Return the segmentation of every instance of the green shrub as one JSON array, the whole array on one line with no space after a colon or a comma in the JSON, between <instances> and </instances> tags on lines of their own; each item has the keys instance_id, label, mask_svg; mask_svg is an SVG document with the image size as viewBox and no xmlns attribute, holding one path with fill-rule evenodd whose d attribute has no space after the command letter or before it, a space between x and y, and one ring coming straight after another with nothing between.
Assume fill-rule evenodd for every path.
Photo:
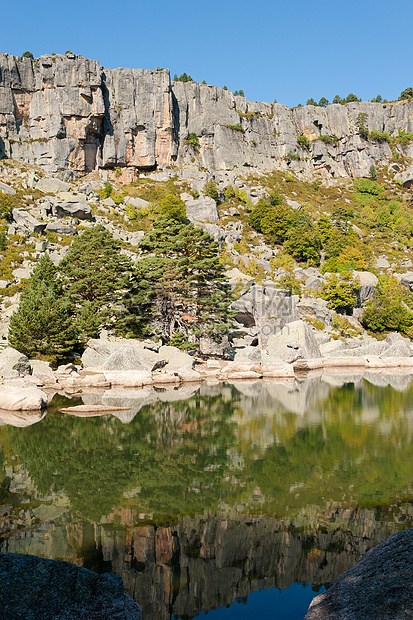
<instances>
[{"instance_id":1,"label":"green shrub","mask_svg":"<svg viewBox=\"0 0 413 620\"><path fill-rule=\"evenodd\" d=\"M199 139L196 133L192 132L190 133L189 133L185 141L185 143L191 145L198 154L200 147Z\"/></svg>"},{"instance_id":2,"label":"green shrub","mask_svg":"<svg viewBox=\"0 0 413 620\"><path fill-rule=\"evenodd\" d=\"M297 295L301 296L302 292L302 286L300 281L293 273L289 273L280 278L276 283L286 290L290 290L293 295Z\"/></svg>"},{"instance_id":3,"label":"green shrub","mask_svg":"<svg viewBox=\"0 0 413 620\"><path fill-rule=\"evenodd\" d=\"M15 206L14 202L13 197L6 194L0 193L0 219L10 220L12 215L12 211Z\"/></svg>"},{"instance_id":4,"label":"green shrub","mask_svg":"<svg viewBox=\"0 0 413 620\"><path fill-rule=\"evenodd\" d=\"M294 212L292 223L286 234L287 238L284 243L285 250L296 260L300 262L306 262L310 265L318 266L320 263L320 249L321 245L317 230L312 224L309 216L298 214L298 217Z\"/></svg>"},{"instance_id":5,"label":"green shrub","mask_svg":"<svg viewBox=\"0 0 413 620\"><path fill-rule=\"evenodd\" d=\"M356 179L354 182L354 186L357 192L362 193L370 194L372 196L377 196L382 195L384 191L383 187L369 179L362 178L364 179Z\"/></svg>"},{"instance_id":6,"label":"green shrub","mask_svg":"<svg viewBox=\"0 0 413 620\"><path fill-rule=\"evenodd\" d=\"M23 58L28 58L32 60L34 59L34 58L33 54L29 51L25 51L22 55Z\"/></svg>"},{"instance_id":7,"label":"green shrub","mask_svg":"<svg viewBox=\"0 0 413 620\"><path fill-rule=\"evenodd\" d=\"M186 74L186 72L184 72L178 77L176 73L175 73L174 77L174 81L177 81L184 82L184 83L193 81L192 77L191 76Z\"/></svg>"},{"instance_id":8,"label":"green shrub","mask_svg":"<svg viewBox=\"0 0 413 620\"><path fill-rule=\"evenodd\" d=\"M231 129L235 131L239 131L243 133L245 133L245 131L242 126L241 123L240 123L233 125L229 124L225 125L224 126Z\"/></svg>"},{"instance_id":9,"label":"green shrub","mask_svg":"<svg viewBox=\"0 0 413 620\"><path fill-rule=\"evenodd\" d=\"M105 199L110 198L113 190L113 188L110 182L106 182L104 188L99 190L99 192L98 193L101 199Z\"/></svg>"},{"instance_id":10,"label":"green shrub","mask_svg":"<svg viewBox=\"0 0 413 620\"><path fill-rule=\"evenodd\" d=\"M291 160L295 160L298 161L301 159L299 154L292 151L289 151L286 157ZM287 181L287 176L286 179Z\"/></svg>"},{"instance_id":11,"label":"green shrub","mask_svg":"<svg viewBox=\"0 0 413 620\"><path fill-rule=\"evenodd\" d=\"M375 167L373 163L370 167L369 172L369 176L370 180L375 181L377 178L377 172Z\"/></svg>"},{"instance_id":12,"label":"green shrub","mask_svg":"<svg viewBox=\"0 0 413 620\"><path fill-rule=\"evenodd\" d=\"M220 202L220 196L217 184L217 183L212 179L205 183L205 184L202 190L203 194L210 197L214 199L217 204L221 203Z\"/></svg>"},{"instance_id":13,"label":"green shrub","mask_svg":"<svg viewBox=\"0 0 413 620\"><path fill-rule=\"evenodd\" d=\"M399 101L404 100L411 100L409 99L413 98L413 88L411 87L409 87L407 88L401 92L401 94L398 99Z\"/></svg>"},{"instance_id":14,"label":"green shrub","mask_svg":"<svg viewBox=\"0 0 413 620\"><path fill-rule=\"evenodd\" d=\"M229 201L231 198L235 198L236 197L236 193L235 190L232 185L229 185L225 188L224 193L225 201Z\"/></svg>"},{"instance_id":15,"label":"green shrub","mask_svg":"<svg viewBox=\"0 0 413 620\"><path fill-rule=\"evenodd\" d=\"M297 136L297 142L300 147L300 148L308 150L310 149L310 142L307 137L303 134L302 133Z\"/></svg>"},{"instance_id":16,"label":"green shrub","mask_svg":"<svg viewBox=\"0 0 413 620\"><path fill-rule=\"evenodd\" d=\"M368 114L363 112L360 112L357 117L356 120L356 126L359 132L360 137L364 140L368 140L369 134L367 123Z\"/></svg>"},{"instance_id":17,"label":"green shrub","mask_svg":"<svg viewBox=\"0 0 413 620\"><path fill-rule=\"evenodd\" d=\"M325 135L321 134L318 139L322 140L325 144L331 145L335 145L338 143L339 139L335 134L331 135Z\"/></svg>"},{"instance_id":18,"label":"green shrub","mask_svg":"<svg viewBox=\"0 0 413 620\"><path fill-rule=\"evenodd\" d=\"M394 140L404 148L408 146L413 140L413 133L408 133L403 130L399 129L398 136Z\"/></svg>"},{"instance_id":19,"label":"green shrub","mask_svg":"<svg viewBox=\"0 0 413 620\"><path fill-rule=\"evenodd\" d=\"M392 277L388 278L383 277L379 279L379 284L373 298L367 305L362 316L361 323L365 328L374 332L382 333L388 331L397 331L412 338L413 334L413 313L410 308L413 303L413 297L411 293L404 289L398 280Z\"/></svg>"},{"instance_id":20,"label":"green shrub","mask_svg":"<svg viewBox=\"0 0 413 620\"><path fill-rule=\"evenodd\" d=\"M345 313L350 314L357 302L357 292L359 288L359 284L355 282L353 278L349 276L341 278L334 274L327 278L325 283L322 288L321 294L322 298L328 301L328 307L340 313Z\"/></svg>"},{"instance_id":21,"label":"green shrub","mask_svg":"<svg viewBox=\"0 0 413 620\"><path fill-rule=\"evenodd\" d=\"M388 142L386 143L391 143L392 140L388 132L380 132L376 129L372 129L369 133L369 139L381 143Z\"/></svg>"},{"instance_id":22,"label":"green shrub","mask_svg":"<svg viewBox=\"0 0 413 620\"><path fill-rule=\"evenodd\" d=\"M1 231L0 234L0 251L2 252L6 250L8 245L6 233L3 231Z\"/></svg>"},{"instance_id":23,"label":"green shrub","mask_svg":"<svg viewBox=\"0 0 413 620\"><path fill-rule=\"evenodd\" d=\"M361 98L358 98L355 94L351 93L350 93L345 100L345 103L357 102L361 102Z\"/></svg>"},{"instance_id":24,"label":"green shrub","mask_svg":"<svg viewBox=\"0 0 413 620\"><path fill-rule=\"evenodd\" d=\"M157 205L154 210L155 210L156 214L170 218L183 221L186 216L186 212L185 203L177 196L173 194L167 194L158 200Z\"/></svg>"}]
</instances>

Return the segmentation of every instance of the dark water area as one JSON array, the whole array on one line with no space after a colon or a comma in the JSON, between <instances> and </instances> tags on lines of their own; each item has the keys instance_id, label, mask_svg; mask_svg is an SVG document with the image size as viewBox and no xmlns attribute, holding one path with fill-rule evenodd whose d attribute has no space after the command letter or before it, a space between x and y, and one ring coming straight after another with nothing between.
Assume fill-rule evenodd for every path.
<instances>
[{"instance_id":1,"label":"dark water area","mask_svg":"<svg viewBox=\"0 0 413 620\"><path fill-rule=\"evenodd\" d=\"M312 597L358 561L366 551L400 530L413 526L413 387L411 375L371 373L344 376L332 373L281 382L241 382L234 384L185 385L181 388L96 391L70 398L56 395L46 415L28 414L4 415L0 433L0 551L67 560L98 572L113 571L122 577L127 592L142 606L144 620L162 620L204 618L231 620L249 617L303 619ZM88 418L58 412L60 407L83 403L130 407L126 410Z\"/></svg>"}]
</instances>

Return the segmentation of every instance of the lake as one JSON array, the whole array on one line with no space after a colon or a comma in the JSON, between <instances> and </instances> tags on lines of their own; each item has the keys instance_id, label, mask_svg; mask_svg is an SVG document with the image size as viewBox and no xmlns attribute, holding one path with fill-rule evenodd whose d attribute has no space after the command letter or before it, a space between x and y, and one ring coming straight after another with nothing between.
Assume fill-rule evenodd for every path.
<instances>
[{"instance_id":1,"label":"lake","mask_svg":"<svg viewBox=\"0 0 413 620\"><path fill-rule=\"evenodd\" d=\"M353 565L370 549L397 531L413 526L413 384L411 375L372 373L342 375L332 372L309 375L286 381L186 384L182 388L93 391L72 398L55 395L47 414L0 414L1 473L0 478L0 550L66 560L98 572L113 571L122 577L126 590L142 607L144 620L206 618L217 620L249 619L254 614L263 619L302 619L313 596ZM111 415L84 417L60 413L59 408L80 403L131 407Z\"/></svg>"}]
</instances>

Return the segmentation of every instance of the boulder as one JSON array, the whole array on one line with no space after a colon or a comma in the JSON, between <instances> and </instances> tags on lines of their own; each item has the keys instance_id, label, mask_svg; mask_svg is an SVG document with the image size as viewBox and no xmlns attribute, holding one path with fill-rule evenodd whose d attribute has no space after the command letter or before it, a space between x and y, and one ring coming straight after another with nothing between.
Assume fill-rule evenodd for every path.
<instances>
[{"instance_id":1,"label":"boulder","mask_svg":"<svg viewBox=\"0 0 413 620\"><path fill-rule=\"evenodd\" d=\"M203 222L213 224L217 224L219 217L217 206L215 200L208 196L202 196L195 200L190 200L185 203L187 218L192 222Z\"/></svg>"},{"instance_id":2,"label":"boulder","mask_svg":"<svg viewBox=\"0 0 413 620\"><path fill-rule=\"evenodd\" d=\"M93 368L100 369L105 362L110 357L111 353L111 349L107 341L103 341L98 339L92 339L87 342L87 346L85 350L82 355L81 360L84 367L89 367Z\"/></svg>"},{"instance_id":3,"label":"boulder","mask_svg":"<svg viewBox=\"0 0 413 620\"><path fill-rule=\"evenodd\" d=\"M152 382L150 367L147 362L136 350L133 345L125 344L114 350L102 366L102 370L106 380L112 384L133 387L151 384Z\"/></svg>"},{"instance_id":4,"label":"boulder","mask_svg":"<svg viewBox=\"0 0 413 620\"><path fill-rule=\"evenodd\" d=\"M14 411L26 411L43 409L47 405L48 399L46 394L30 381L27 379L18 378L2 381L0 384L0 405L2 409Z\"/></svg>"},{"instance_id":5,"label":"boulder","mask_svg":"<svg viewBox=\"0 0 413 620\"><path fill-rule=\"evenodd\" d=\"M270 335L276 333L286 324L298 319L298 314L294 299L291 295L290 291L275 288L275 282L266 281L263 286L254 285L231 304L231 309L237 313L235 317L236 321L247 327L257 326L262 346L264 349Z\"/></svg>"},{"instance_id":6,"label":"boulder","mask_svg":"<svg viewBox=\"0 0 413 620\"><path fill-rule=\"evenodd\" d=\"M28 231L30 233L40 233L46 228L46 224L40 222L26 211L25 209L17 209L17 208L12 211L13 218L17 225L21 228Z\"/></svg>"},{"instance_id":7,"label":"boulder","mask_svg":"<svg viewBox=\"0 0 413 620\"><path fill-rule=\"evenodd\" d=\"M56 378L52 369L50 363L40 360L30 360L30 366L32 371L31 380L37 385L54 385L56 382Z\"/></svg>"},{"instance_id":8,"label":"boulder","mask_svg":"<svg viewBox=\"0 0 413 620\"><path fill-rule=\"evenodd\" d=\"M389 262L385 256L380 256L376 261L374 266L378 269L386 269L390 267L390 263Z\"/></svg>"},{"instance_id":9,"label":"boulder","mask_svg":"<svg viewBox=\"0 0 413 620\"><path fill-rule=\"evenodd\" d=\"M0 192L1 192L8 195L12 195L12 196L16 194L16 192L13 188L6 184L2 182L0 182Z\"/></svg>"},{"instance_id":10,"label":"boulder","mask_svg":"<svg viewBox=\"0 0 413 620\"><path fill-rule=\"evenodd\" d=\"M408 271L408 272L400 274L399 273L395 273L393 274L400 282L403 286L405 286L411 290L413 290L413 273L412 271Z\"/></svg>"},{"instance_id":11,"label":"boulder","mask_svg":"<svg viewBox=\"0 0 413 620\"><path fill-rule=\"evenodd\" d=\"M353 271L354 278L358 280L360 284L360 288L357 293L358 301L358 305L361 306L369 299L374 295L376 288L378 284L378 280L377 276L370 272L364 271Z\"/></svg>"},{"instance_id":12,"label":"boulder","mask_svg":"<svg viewBox=\"0 0 413 620\"><path fill-rule=\"evenodd\" d=\"M261 349L258 347L251 346L247 346L237 350L234 357L234 362L239 363L257 364L261 364Z\"/></svg>"},{"instance_id":13,"label":"boulder","mask_svg":"<svg viewBox=\"0 0 413 620\"><path fill-rule=\"evenodd\" d=\"M12 271L12 273L14 278L19 281L25 279L29 279L31 275L32 269L30 268L17 268Z\"/></svg>"},{"instance_id":14,"label":"boulder","mask_svg":"<svg viewBox=\"0 0 413 620\"><path fill-rule=\"evenodd\" d=\"M165 345L160 347L159 352L160 358L168 362L166 369L169 372L186 369L191 370L193 367L195 361L193 357L186 353L172 346L167 346Z\"/></svg>"},{"instance_id":15,"label":"boulder","mask_svg":"<svg viewBox=\"0 0 413 620\"><path fill-rule=\"evenodd\" d=\"M90 206L85 202L76 201L72 202L58 202L53 208L53 214L57 217L76 217L80 220L88 220L92 219L92 210Z\"/></svg>"},{"instance_id":16,"label":"boulder","mask_svg":"<svg viewBox=\"0 0 413 620\"><path fill-rule=\"evenodd\" d=\"M68 191L70 188L70 184L60 180L56 178L43 178L38 181L36 185L36 189L37 189L44 193L55 193L63 191Z\"/></svg>"},{"instance_id":17,"label":"boulder","mask_svg":"<svg viewBox=\"0 0 413 620\"><path fill-rule=\"evenodd\" d=\"M341 575L330 588L313 599L304 620L356 620L371 619L390 620L402 620L413 617L413 589L411 585L413 581L413 528L408 530L396 533L387 540L369 551L355 566Z\"/></svg>"},{"instance_id":18,"label":"boulder","mask_svg":"<svg viewBox=\"0 0 413 620\"><path fill-rule=\"evenodd\" d=\"M297 303L297 308L301 316L318 320L325 324L330 325L332 320L333 312L328 306L328 302L319 298L303 296Z\"/></svg>"},{"instance_id":19,"label":"boulder","mask_svg":"<svg viewBox=\"0 0 413 620\"><path fill-rule=\"evenodd\" d=\"M312 331L304 321L298 320L287 324L274 334L269 337L266 348L269 355L279 357L284 361L290 363L300 359L313 359L321 357L319 346Z\"/></svg>"},{"instance_id":20,"label":"boulder","mask_svg":"<svg viewBox=\"0 0 413 620\"><path fill-rule=\"evenodd\" d=\"M396 174L395 173L394 179L400 182L403 186L404 187L409 188L413 187L413 166L410 166L405 170Z\"/></svg>"},{"instance_id":21,"label":"boulder","mask_svg":"<svg viewBox=\"0 0 413 620\"><path fill-rule=\"evenodd\" d=\"M151 204L149 202L141 198L137 197L131 197L129 196L124 199L124 204L133 206L140 209L144 208L148 208Z\"/></svg>"},{"instance_id":22,"label":"boulder","mask_svg":"<svg viewBox=\"0 0 413 620\"><path fill-rule=\"evenodd\" d=\"M30 375L32 372L31 366L29 360L26 356L15 349L8 347L0 353L0 375L5 371L13 370L17 371L21 375Z\"/></svg>"},{"instance_id":23,"label":"boulder","mask_svg":"<svg viewBox=\"0 0 413 620\"><path fill-rule=\"evenodd\" d=\"M46 226L46 231L54 233L60 235L71 235L75 234L76 230L73 226L59 222L49 222Z\"/></svg>"},{"instance_id":24,"label":"boulder","mask_svg":"<svg viewBox=\"0 0 413 620\"><path fill-rule=\"evenodd\" d=\"M41 618L45 620L52 620L53 618L86 620L142 620L141 608L124 591L122 579L114 574L99 574L67 562L50 560L28 555L0 553L0 604L3 618Z\"/></svg>"},{"instance_id":25,"label":"boulder","mask_svg":"<svg viewBox=\"0 0 413 620\"><path fill-rule=\"evenodd\" d=\"M411 357L413 354L413 350L412 346L410 342L407 343L403 341L397 341L390 345L381 355L387 357L401 357L399 358L407 357Z\"/></svg>"}]
</instances>

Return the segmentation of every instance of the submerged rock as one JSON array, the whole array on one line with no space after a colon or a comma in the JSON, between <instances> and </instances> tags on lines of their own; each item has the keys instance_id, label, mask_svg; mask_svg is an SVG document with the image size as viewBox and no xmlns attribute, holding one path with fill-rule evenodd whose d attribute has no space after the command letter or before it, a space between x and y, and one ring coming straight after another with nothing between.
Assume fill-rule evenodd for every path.
<instances>
[{"instance_id":1,"label":"submerged rock","mask_svg":"<svg viewBox=\"0 0 413 620\"><path fill-rule=\"evenodd\" d=\"M48 560L29 555L0 553L0 599L1 617L5 620L15 618L32 618L69 620L141 620L142 616L140 607L124 591L122 579L116 575L110 574L99 575L82 567L78 567L68 562Z\"/></svg>"},{"instance_id":2,"label":"submerged rock","mask_svg":"<svg viewBox=\"0 0 413 620\"><path fill-rule=\"evenodd\" d=\"M368 552L354 567L347 571L338 578L331 588L314 598L304 620L369 620L377 618L384 620L400 620L413 617L413 528L398 533Z\"/></svg>"}]
</instances>

